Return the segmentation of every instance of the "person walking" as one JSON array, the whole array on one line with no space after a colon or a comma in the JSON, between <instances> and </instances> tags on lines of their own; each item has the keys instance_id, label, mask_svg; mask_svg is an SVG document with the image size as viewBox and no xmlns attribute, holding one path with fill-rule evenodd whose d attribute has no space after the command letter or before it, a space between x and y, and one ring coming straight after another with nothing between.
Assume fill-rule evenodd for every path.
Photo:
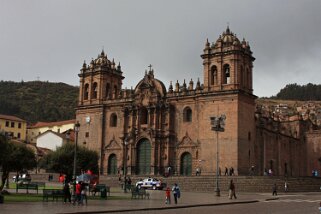
<instances>
[{"instance_id":1,"label":"person walking","mask_svg":"<svg viewBox=\"0 0 321 214\"><path fill-rule=\"evenodd\" d=\"M85 201L86 206L87 204L87 185L84 183L82 183L81 188L81 204L83 205Z\"/></svg>"},{"instance_id":2,"label":"person walking","mask_svg":"<svg viewBox=\"0 0 321 214\"><path fill-rule=\"evenodd\" d=\"M180 198L180 190L178 185L177 184L176 182L172 188L172 190L174 197L175 204L177 204L177 199Z\"/></svg>"},{"instance_id":3,"label":"person walking","mask_svg":"<svg viewBox=\"0 0 321 214\"><path fill-rule=\"evenodd\" d=\"M272 189L273 190L272 195L274 195L272 196L277 195L277 186L275 182Z\"/></svg>"},{"instance_id":4,"label":"person walking","mask_svg":"<svg viewBox=\"0 0 321 214\"><path fill-rule=\"evenodd\" d=\"M235 185L232 179L230 180L229 189L229 199L232 199L234 197L236 199L237 199L235 191Z\"/></svg>"},{"instance_id":5,"label":"person walking","mask_svg":"<svg viewBox=\"0 0 321 214\"><path fill-rule=\"evenodd\" d=\"M169 187L168 186L165 192L165 204L171 204L171 200L170 195L171 195L171 191Z\"/></svg>"},{"instance_id":6,"label":"person walking","mask_svg":"<svg viewBox=\"0 0 321 214\"><path fill-rule=\"evenodd\" d=\"M66 201L68 200L70 204L71 202L71 198L70 187L68 182L65 182L64 185L63 189L64 197L64 203L68 202Z\"/></svg>"},{"instance_id":7,"label":"person walking","mask_svg":"<svg viewBox=\"0 0 321 214\"><path fill-rule=\"evenodd\" d=\"M288 184L286 180L284 186L284 191L287 192L288 192Z\"/></svg>"},{"instance_id":8,"label":"person walking","mask_svg":"<svg viewBox=\"0 0 321 214\"><path fill-rule=\"evenodd\" d=\"M76 195L75 199L76 197L75 203L77 203L79 205L81 202L81 191L82 187L81 182L80 180L76 185L76 190L75 191Z\"/></svg>"}]
</instances>

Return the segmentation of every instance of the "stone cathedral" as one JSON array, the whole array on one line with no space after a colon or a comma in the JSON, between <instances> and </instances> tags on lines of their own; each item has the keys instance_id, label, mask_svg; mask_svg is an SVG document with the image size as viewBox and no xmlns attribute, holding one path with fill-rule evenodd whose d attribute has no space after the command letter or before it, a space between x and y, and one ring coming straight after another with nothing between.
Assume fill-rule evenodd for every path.
<instances>
[{"instance_id":1,"label":"stone cathedral","mask_svg":"<svg viewBox=\"0 0 321 214\"><path fill-rule=\"evenodd\" d=\"M207 40L201 57L203 61L203 80L170 83L167 90L162 81L157 79L157 71L150 66L148 70L142 73L142 79L137 83L136 87L131 89L123 88L122 83L126 73L122 71L120 64L116 64L114 60L109 60L103 50L88 66L85 62L79 75L80 80L79 99L76 116L81 126L78 138L80 144L97 151L100 157L100 173L106 175L114 175L125 169L128 175L163 175L168 166L178 175L189 175L194 174L196 168L200 168L203 175L216 173L215 165L218 158L220 169L234 167L234 174L247 174L250 165L256 162L254 149L255 133L255 98L252 86L253 64L254 58L248 42L239 40L233 32L228 27L217 40L211 44ZM222 115L226 115L225 132L216 132L211 130L210 117Z\"/></svg>"}]
</instances>

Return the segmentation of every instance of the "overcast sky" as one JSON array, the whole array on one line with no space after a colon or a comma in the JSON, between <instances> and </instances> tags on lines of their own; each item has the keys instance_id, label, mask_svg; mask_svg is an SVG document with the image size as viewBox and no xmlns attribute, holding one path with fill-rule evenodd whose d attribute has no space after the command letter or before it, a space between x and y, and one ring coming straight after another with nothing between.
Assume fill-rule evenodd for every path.
<instances>
[{"instance_id":1,"label":"overcast sky","mask_svg":"<svg viewBox=\"0 0 321 214\"><path fill-rule=\"evenodd\" d=\"M240 40L244 38L249 41L255 58L253 74L254 94L261 97L274 95L287 84L292 83L305 84L309 83L320 84L321 76L321 0L276 0L262 1L246 0L238 1L222 0L218 1L210 0L160 0L156 1L146 0L83 1L79 0L49 1L45 0L31 1L0 0L0 80L23 81L39 80L53 82L62 82L73 85L78 86L79 82L78 74L84 60L89 63L92 58L96 58L103 48L109 59L115 58L116 63L120 61L125 78L123 86L129 88L136 85L143 77L148 65L152 63L155 73L155 77L160 80L168 87L170 81L182 83L184 79L197 81L198 76L203 83L202 64L201 55L207 38L214 43L218 37L227 28L227 23Z\"/></svg>"}]
</instances>

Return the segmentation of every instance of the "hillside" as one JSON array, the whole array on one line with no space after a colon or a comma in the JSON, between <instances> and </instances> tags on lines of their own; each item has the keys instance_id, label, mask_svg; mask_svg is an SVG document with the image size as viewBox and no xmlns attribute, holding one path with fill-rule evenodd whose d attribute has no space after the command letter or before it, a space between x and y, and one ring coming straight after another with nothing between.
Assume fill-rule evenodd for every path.
<instances>
[{"instance_id":1,"label":"hillside","mask_svg":"<svg viewBox=\"0 0 321 214\"><path fill-rule=\"evenodd\" d=\"M283 89L281 89L277 95L271 98L287 100L291 100L310 101L310 100L317 101L321 101L321 85L317 85L313 84L310 83L306 85L302 85L302 86L295 83L294 84L290 84L286 85Z\"/></svg>"},{"instance_id":2,"label":"hillside","mask_svg":"<svg viewBox=\"0 0 321 214\"><path fill-rule=\"evenodd\" d=\"M13 115L21 118L31 123L39 121L49 122L54 121L66 120L75 118L75 108L77 103L79 88L77 87L68 85L64 83L54 83L37 81L25 82L0 81L0 114Z\"/></svg>"}]
</instances>

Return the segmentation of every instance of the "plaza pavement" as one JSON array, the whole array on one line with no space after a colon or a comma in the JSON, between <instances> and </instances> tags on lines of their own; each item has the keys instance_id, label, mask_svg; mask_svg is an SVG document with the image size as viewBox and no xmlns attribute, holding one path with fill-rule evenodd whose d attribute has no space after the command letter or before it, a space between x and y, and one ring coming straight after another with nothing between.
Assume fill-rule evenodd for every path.
<instances>
[{"instance_id":1,"label":"plaza pavement","mask_svg":"<svg viewBox=\"0 0 321 214\"><path fill-rule=\"evenodd\" d=\"M123 193L120 189L116 192L111 192L111 195L116 196L127 196L129 199L115 200L89 200L87 205L72 205L68 203L64 204L60 199L57 203L52 201L46 202L5 202L4 204L0 204L0 214L37 214L68 213L108 213L119 212L142 211L166 209L172 209L193 207L202 206L217 206L222 205L227 206L238 203L253 203L261 201L278 199L278 197L272 196L271 193L237 193L237 199L229 199L226 192L222 192L220 197L215 196L215 193L205 193L183 192L182 193L177 205L175 203L172 196L172 204L165 204L165 191L155 190L147 190L150 194L150 199L130 199L132 193Z\"/></svg>"}]
</instances>

